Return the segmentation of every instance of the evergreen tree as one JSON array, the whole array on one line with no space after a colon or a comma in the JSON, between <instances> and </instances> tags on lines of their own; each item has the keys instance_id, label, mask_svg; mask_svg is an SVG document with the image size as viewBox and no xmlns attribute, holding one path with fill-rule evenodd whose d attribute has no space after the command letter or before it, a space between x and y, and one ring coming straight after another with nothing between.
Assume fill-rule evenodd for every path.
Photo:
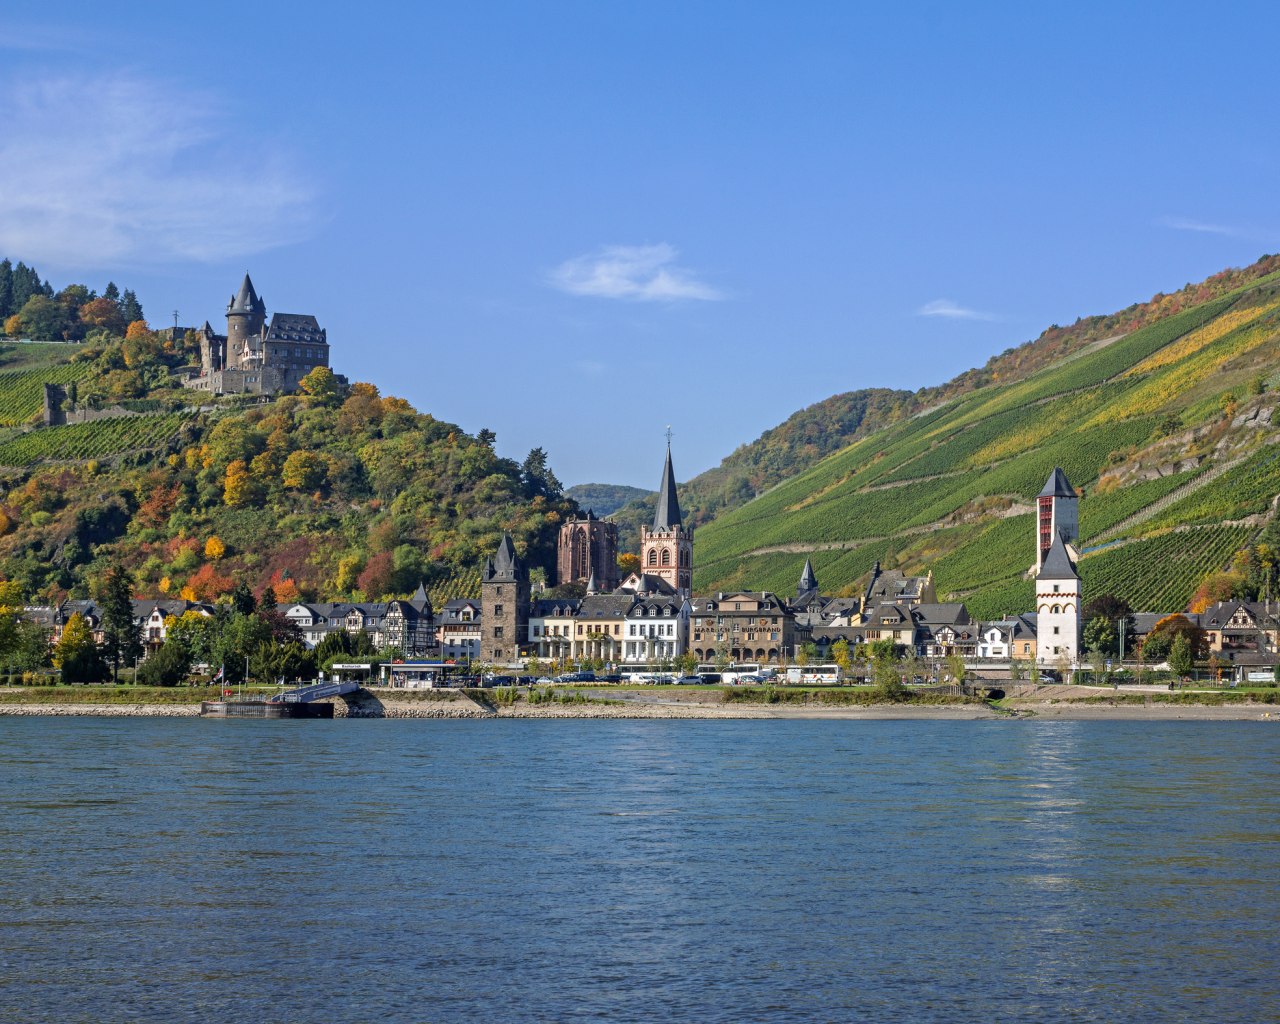
<instances>
[{"instance_id":1,"label":"evergreen tree","mask_svg":"<svg viewBox=\"0 0 1280 1024\"><path fill-rule=\"evenodd\" d=\"M0 262L0 320L6 319L16 311L12 306L13 274L13 266L8 258Z\"/></svg>"},{"instance_id":2,"label":"evergreen tree","mask_svg":"<svg viewBox=\"0 0 1280 1024\"><path fill-rule=\"evenodd\" d=\"M267 612L272 612L276 610L279 602L274 588L269 584L263 591L259 604L262 609Z\"/></svg>"},{"instance_id":3,"label":"evergreen tree","mask_svg":"<svg viewBox=\"0 0 1280 1024\"><path fill-rule=\"evenodd\" d=\"M129 289L125 289L120 300L121 313L127 323L131 323L145 319L142 308L136 297L135 293Z\"/></svg>"},{"instance_id":4,"label":"evergreen tree","mask_svg":"<svg viewBox=\"0 0 1280 1024\"><path fill-rule=\"evenodd\" d=\"M11 314L19 312L29 299L34 295L52 295L52 289L46 290L35 270L26 266L23 262L19 261L13 269L11 281L10 310Z\"/></svg>"},{"instance_id":5,"label":"evergreen tree","mask_svg":"<svg viewBox=\"0 0 1280 1024\"><path fill-rule=\"evenodd\" d=\"M109 281L103 293L102 297L114 303L119 306L121 299L120 292L117 286L113 281Z\"/></svg>"},{"instance_id":6,"label":"evergreen tree","mask_svg":"<svg viewBox=\"0 0 1280 1024\"><path fill-rule=\"evenodd\" d=\"M102 607L103 652L112 664L112 682L117 683L120 661L131 662L142 655L142 646L139 626L135 623L132 601L134 581L131 573L119 564L114 564L107 571L104 577L100 603Z\"/></svg>"},{"instance_id":7,"label":"evergreen tree","mask_svg":"<svg viewBox=\"0 0 1280 1024\"><path fill-rule=\"evenodd\" d=\"M242 615L251 615L257 610L258 604L247 584L241 579L236 585L231 596L232 606L235 612Z\"/></svg>"}]
</instances>

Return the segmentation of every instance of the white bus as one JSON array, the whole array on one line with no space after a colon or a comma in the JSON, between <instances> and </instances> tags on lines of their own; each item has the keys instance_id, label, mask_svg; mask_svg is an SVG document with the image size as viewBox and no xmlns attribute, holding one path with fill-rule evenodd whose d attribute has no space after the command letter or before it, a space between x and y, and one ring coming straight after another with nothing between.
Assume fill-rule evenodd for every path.
<instances>
[{"instance_id":1,"label":"white bus","mask_svg":"<svg viewBox=\"0 0 1280 1024\"><path fill-rule=\"evenodd\" d=\"M798 685L815 686L828 685L832 686L839 685L842 679L842 673L840 667L835 664L818 664L820 665L791 666L786 671L786 680L789 685Z\"/></svg>"}]
</instances>

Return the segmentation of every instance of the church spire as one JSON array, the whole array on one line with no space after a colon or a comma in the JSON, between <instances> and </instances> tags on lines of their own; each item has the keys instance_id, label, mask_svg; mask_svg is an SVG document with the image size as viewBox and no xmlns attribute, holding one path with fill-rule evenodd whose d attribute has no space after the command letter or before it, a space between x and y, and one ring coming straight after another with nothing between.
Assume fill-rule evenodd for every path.
<instances>
[{"instance_id":1,"label":"church spire","mask_svg":"<svg viewBox=\"0 0 1280 1024\"><path fill-rule=\"evenodd\" d=\"M671 457L670 442L668 437L666 459L653 522L653 530L665 530L678 527L683 523L679 504Z\"/></svg>"},{"instance_id":2,"label":"church spire","mask_svg":"<svg viewBox=\"0 0 1280 1024\"><path fill-rule=\"evenodd\" d=\"M819 587L810 561L807 557L799 582L797 592L797 598L801 599L817 593Z\"/></svg>"}]
</instances>

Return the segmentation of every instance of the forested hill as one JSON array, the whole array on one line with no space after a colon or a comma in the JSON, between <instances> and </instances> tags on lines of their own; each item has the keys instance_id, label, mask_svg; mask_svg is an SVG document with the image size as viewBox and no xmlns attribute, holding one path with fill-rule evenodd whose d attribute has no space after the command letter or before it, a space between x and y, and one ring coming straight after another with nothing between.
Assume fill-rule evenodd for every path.
<instances>
[{"instance_id":1,"label":"forested hill","mask_svg":"<svg viewBox=\"0 0 1280 1024\"><path fill-rule=\"evenodd\" d=\"M1002 354L984 369L914 397L915 411L881 427L741 507L724 512L698 532L694 583L699 592L741 586L791 592L808 556L826 592L852 587L875 563L935 573L940 598L964 599L975 614L987 617L1031 609L1031 583L1023 574L1035 557L1031 501L1056 465L1084 495L1081 505L1082 573L1087 594L1112 593L1148 610L1173 610L1211 594L1245 596L1274 587L1274 559L1263 541L1280 487L1280 395L1280 257L1267 257L1245 270L1231 271L1118 314L1048 331L1034 344Z\"/></svg>"},{"instance_id":2,"label":"forested hill","mask_svg":"<svg viewBox=\"0 0 1280 1024\"><path fill-rule=\"evenodd\" d=\"M0 576L20 582L29 602L88 595L113 560L135 572L138 594L216 600L242 579L259 593L270 584L279 599L378 599L407 595L424 581L434 601L478 593L479 566L509 528L519 552L535 566L552 566L558 524L578 508L562 491L540 448L521 463L498 457L490 431L473 436L363 382L344 388L328 370L312 372L302 394L264 402L252 397L217 399L181 388L175 375L198 359L195 337L175 338L114 317L107 323L89 324L82 343L0 343ZM62 383L74 410L118 410L118 417L51 427L39 427L44 382ZM65 295L43 287L23 302L22 310L59 306L54 315L85 324Z\"/></svg>"},{"instance_id":3,"label":"forested hill","mask_svg":"<svg viewBox=\"0 0 1280 1024\"><path fill-rule=\"evenodd\" d=\"M1225 270L1203 281L1107 315L1082 318L1070 326L1051 325L1036 339L1007 350L942 385L923 388L915 392L883 389L865 389L841 393L800 411L726 457L720 465L681 484L681 504L693 524L700 525L743 504L861 438L913 416L925 409L991 385L1013 383L1108 339L1154 324L1190 307L1222 295L1280 269L1280 256L1265 256L1247 268ZM638 536L639 525L652 517L654 496L622 508L615 516L624 538Z\"/></svg>"}]
</instances>

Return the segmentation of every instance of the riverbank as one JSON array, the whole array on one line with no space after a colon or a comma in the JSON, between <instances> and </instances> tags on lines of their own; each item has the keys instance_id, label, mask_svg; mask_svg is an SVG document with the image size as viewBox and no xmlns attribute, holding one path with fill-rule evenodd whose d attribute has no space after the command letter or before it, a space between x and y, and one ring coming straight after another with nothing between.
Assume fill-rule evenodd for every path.
<instances>
[{"instance_id":1,"label":"riverbank","mask_svg":"<svg viewBox=\"0 0 1280 1024\"><path fill-rule=\"evenodd\" d=\"M430 719L632 719L771 720L974 720L1173 721L1262 721L1280 723L1280 709L1273 705L1246 703L1213 706L1190 704L1115 704L1024 700L1007 702L999 708L968 704L944 705L881 704L833 707L774 705L622 702L608 703L517 705L488 708L474 702L379 701L379 708L349 708L340 701L335 704L335 718ZM175 704L11 703L0 705L0 717L80 716L95 717L198 717L200 706Z\"/></svg>"}]
</instances>

